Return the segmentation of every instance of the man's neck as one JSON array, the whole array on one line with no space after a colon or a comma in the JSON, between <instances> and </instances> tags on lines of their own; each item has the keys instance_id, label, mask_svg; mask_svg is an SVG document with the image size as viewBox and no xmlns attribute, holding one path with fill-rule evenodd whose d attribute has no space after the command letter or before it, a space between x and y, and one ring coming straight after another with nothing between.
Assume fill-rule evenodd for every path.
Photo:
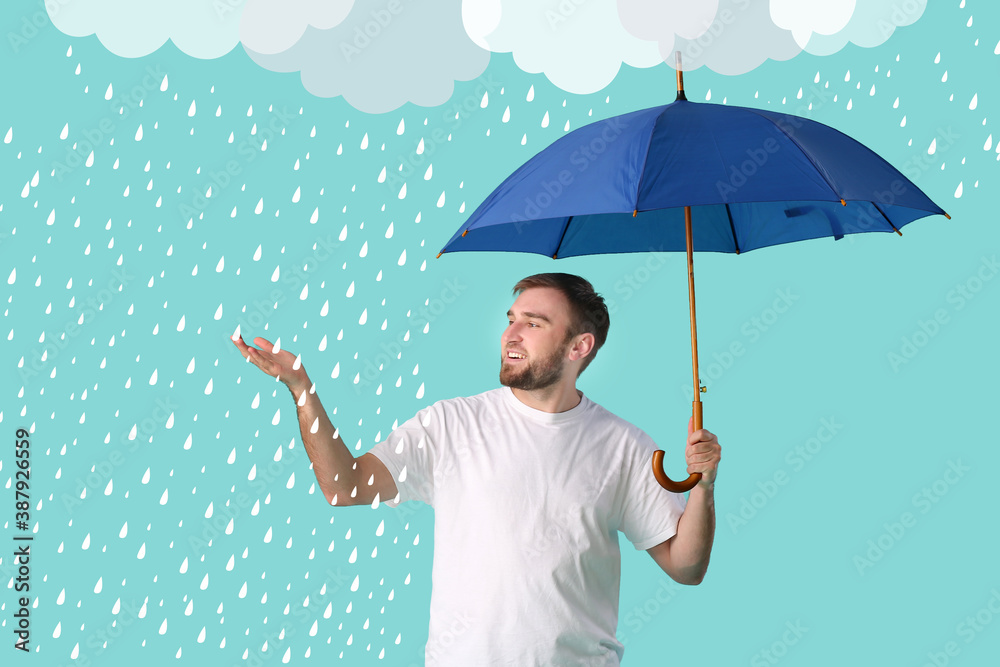
<instances>
[{"instance_id":1,"label":"man's neck","mask_svg":"<svg viewBox=\"0 0 1000 667\"><path fill-rule=\"evenodd\" d=\"M543 389L529 391L520 389L512 388L512 392L516 398L529 407L548 413L558 413L565 412L574 408L581 402L583 394L573 385L565 385L557 384Z\"/></svg>"}]
</instances>

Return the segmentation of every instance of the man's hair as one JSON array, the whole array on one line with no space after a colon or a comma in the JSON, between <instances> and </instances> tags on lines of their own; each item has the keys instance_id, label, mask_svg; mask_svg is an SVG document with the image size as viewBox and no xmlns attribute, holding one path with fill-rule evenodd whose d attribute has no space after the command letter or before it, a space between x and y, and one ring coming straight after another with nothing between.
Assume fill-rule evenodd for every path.
<instances>
[{"instance_id":1,"label":"man's hair","mask_svg":"<svg viewBox=\"0 0 1000 667\"><path fill-rule=\"evenodd\" d=\"M579 373L581 374L592 361L606 340L610 322L608 310L603 297L596 293L591 283L580 276L564 273L542 273L523 278L514 287L512 292L515 296L530 288L543 287L555 288L561 292L569 302L571 317L567 333L566 341L582 333L592 333L596 340L593 349L583 361Z\"/></svg>"}]
</instances>

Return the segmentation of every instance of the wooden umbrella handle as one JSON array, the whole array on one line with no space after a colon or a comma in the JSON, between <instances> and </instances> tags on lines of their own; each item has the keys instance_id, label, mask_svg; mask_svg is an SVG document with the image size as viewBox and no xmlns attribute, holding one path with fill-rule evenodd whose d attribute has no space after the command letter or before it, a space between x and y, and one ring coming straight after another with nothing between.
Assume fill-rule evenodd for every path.
<instances>
[{"instance_id":1,"label":"wooden umbrella handle","mask_svg":"<svg viewBox=\"0 0 1000 667\"><path fill-rule=\"evenodd\" d=\"M670 479L663 470L663 466L664 450L657 450L653 453L652 462L654 476L660 485L667 490L674 493L682 493L688 491L698 484L702 477L702 473L693 473L685 480L680 482L676 482Z\"/></svg>"},{"instance_id":2,"label":"wooden umbrella handle","mask_svg":"<svg viewBox=\"0 0 1000 667\"><path fill-rule=\"evenodd\" d=\"M654 477L663 488L674 493L682 493L688 491L698 484L702 477L702 473L692 473L686 480L675 482L667 476L663 469L664 450L656 450L652 456L652 464ZM696 399L692 404L692 409L694 421L694 430L696 431L702 428L702 404L696 395Z\"/></svg>"}]
</instances>

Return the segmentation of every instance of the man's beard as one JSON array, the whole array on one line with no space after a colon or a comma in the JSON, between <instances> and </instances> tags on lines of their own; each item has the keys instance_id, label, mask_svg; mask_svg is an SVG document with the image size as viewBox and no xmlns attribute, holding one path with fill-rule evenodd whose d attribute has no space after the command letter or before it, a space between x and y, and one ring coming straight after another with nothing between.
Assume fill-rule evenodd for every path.
<instances>
[{"instance_id":1,"label":"man's beard","mask_svg":"<svg viewBox=\"0 0 1000 667\"><path fill-rule=\"evenodd\" d=\"M499 379L501 384L516 389L528 391L546 388L556 383L561 379L565 365L564 356L565 348L555 350L552 355L537 362L526 360L521 364L522 368L518 369L511 365L505 364L506 356L502 357Z\"/></svg>"}]
</instances>

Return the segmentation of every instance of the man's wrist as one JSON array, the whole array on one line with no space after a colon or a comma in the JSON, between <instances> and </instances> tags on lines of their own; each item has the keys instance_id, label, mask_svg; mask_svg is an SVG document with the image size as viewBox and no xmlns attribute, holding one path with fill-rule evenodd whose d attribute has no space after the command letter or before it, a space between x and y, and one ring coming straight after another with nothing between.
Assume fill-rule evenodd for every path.
<instances>
[{"instance_id":1,"label":"man's wrist","mask_svg":"<svg viewBox=\"0 0 1000 667\"><path fill-rule=\"evenodd\" d=\"M705 483L700 481L692 489L692 491L698 490L700 492L706 494L710 496L714 496L715 479L709 483Z\"/></svg>"},{"instance_id":2,"label":"man's wrist","mask_svg":"<svg viewBox=\"0 0 1000 667\"><path fill-rule=\"evenodd\" d=\"M290 378L284 382L293 395L295 399L298 399L301 394L311 388L312 384L308 377L304 374L300 377Z\"/></svg>"}]
</instances>

